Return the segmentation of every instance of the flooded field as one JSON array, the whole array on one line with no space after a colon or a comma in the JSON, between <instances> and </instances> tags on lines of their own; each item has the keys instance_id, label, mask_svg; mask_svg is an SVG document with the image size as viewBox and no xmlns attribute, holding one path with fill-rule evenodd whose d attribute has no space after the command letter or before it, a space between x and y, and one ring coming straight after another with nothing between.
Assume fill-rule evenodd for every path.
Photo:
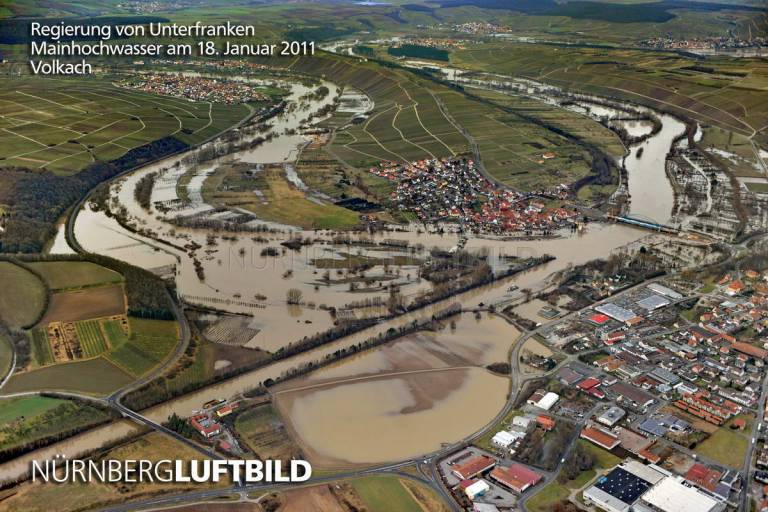
<instances>
[{"instance_id":1,"label":"flooded field","mask_svg":"<svg viewBox=\"0 0 768 512\"><path fill-rule=\"evenodd\" d=\"M491 421L505 403L508 391L508 380L479 368L461 368L430 371L415 371L394 376L386 376L358 382L332 385L280 394L277 403L315 467L339 467L351 464L368 464L404 460L437 450L445 443L453 443L475 432Z\"/></svg>"},{"instance_id":2,"label":"flooded field","mask_svg":"<svg viewBox=\"0 0 768 512\"><path fill-rule=\"evenodd\" d=\"M509 379L494 375L483 368L486 364L508 361L510 347L519 336L519 331L498 316L485 314L481 318L466 312L443 322L440 331L426 331L403 337L393 343L345 360L279 387L275 392L276 404L305 451L319 467L336 467L351 464L377 463L404 459L439 449L441 443L458 441L488 423L503 406L508 392Z\"/></svg>"},{"instance_id":3,"label":"flooded field","mask_svg":"<svg viewBox=\"0 0 768 512\"><path fill-rule=\"evenodd\" d=\"M367 242L353 249L332 243L334 233L309 231L271 224L268 232L249 234L181 228L170 222L172 214L141 208L134 199L135 183L148 172L162 171L152 201L174 201L182 188L176 184L189 169L182 168L183 155L156 163L126 177L113 189L114 201L124 207L140 232L128 231L112 218L86 208L79 213L75 227L76 238L88 250L107 255L150 269L170 269L184 300L250 315L259 332L253 345L271 350L328 328L332 320L323 306L341 307L382 292L373 288L369 294L349 290L349 283L332 268L330 283L325 282L318 260L337 260L351 257L424 257L433 246L448 250L459 243L458 233L423 233L413 228L373 235L352 235L358 242L363 236ZM281 410L291 419L292 427L314 457L328 465L361 464L414 457L439 448L441 443L459 440L486 425L503 406L508 390L508 381L480 367L504 359L518 333L498 318L484 318L479 324L467 315L456 321L456 328L414 335L327 368L297 383L279 396ZM547 264L380 323L351 336L208 387L143 411L148 418L163 423L172 412L186 417L208 400L237 395L294 368L418 319L423 319L457 302L467 307L505 302L515 297L509 286L542 290L556 272L608 255L646 236L646 232L623 225L589 224L585 232L544 240L511 240L473 237L466 241L466 251L488 250L493 261L502 262L506 256L529 257L549 254L557 258ZM633 213L664 221L672 208L671 190L664 172L664 158L672 138L682 130L681 123L662 115L664 129L646 142L642 158L627 157ZM310 113L323 107L339 93L331 86L327 98L307 103L301 111L292 110L272 122L276 137L257 148L225 157L258 166L262 162L290 162L307 138L294 131ZM128 421L95 429L0 466L0 480L15 478L27 471L29 461L63 453L71 457L118 439L137 429ZM399 283L404 296L413 296L430 285L415 276L416 265L397 265L390 275L379 261L366 272L382 281ZM202 199L207 165L199 166L185 188L195 212L220 216ZM297 251L282 251L280 244L297 235L316 240ZM286 289L297 288L304 296L301 306L286 303ZM389 238L406 241L409 249L382 248L379 243ZM307 93L308 88L298 85L292 93L294 100ZM58 237L52 251L65 253L66 247ZM263 256L264 248L277 247L277 256ZM196 260L205 272L202 280L195 271ZM189 244L201 246L190 257ZM267 224L254 218L254 224Z\"/></svg>"}]
</instances>

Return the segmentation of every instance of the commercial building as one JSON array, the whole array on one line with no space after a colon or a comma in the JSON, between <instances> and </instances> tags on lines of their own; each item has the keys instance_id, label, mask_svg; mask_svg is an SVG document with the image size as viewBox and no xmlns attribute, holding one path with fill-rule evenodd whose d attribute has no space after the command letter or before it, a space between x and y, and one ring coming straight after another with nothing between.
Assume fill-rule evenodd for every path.
<instances>
[{"instance_id":1,"label":"commercial building","mask_svg":"<svg viewBox=\"0 0 768 512\"><path fill-rule=\"evenodd\" d=\"M547 411L551 409L559 399L559 395L555 393L551 392L546 392L543 390L536 390L527 401L528 405L534 406Z\"/></svg>"},{"instance_id":2,"label":"commercial building","mask_svg":"<svg viewBox=\"0 0 768 512\"><path fill-rule=\"evenodd\" d=\"M606 303L595 307L596 311L622 323L626 323L638 316L631 310L622 307L612 303Z\"/></svg>"},{"instance_id":3,"label":"commercial building","mask_svg":"<svg viewBox=\"0 0 768 512\"><path fill-rule=\"evenodd\" d=\"M541 475L529 469L521 464L513 464L508 467L498 466L491 471L490 476L494 480L518 493L522 493L529 488L537 484L542 479Z\"/></svg>"},{"instance_id":4,"label":"commercial building","mask_svg":"<svg viewBox=\"0 0 768 512\"><path fill-rule=\"evenodd\" d=\"M668 476L655 485L641 496L640 501L633 507L635 512L719 512L725 509L725 504L711 494L694 486L694 485L684 481L681 477L673 476Z\"/></svg>"},{"instance_id":5,"label":"commercial building","mask_svg":"<svg viewBox=\"0 0 768 512\"><path fill-rule=\"evenodd\" d=\"M616 406L612 406L597 417L597 421L602 424L612 428L626 416L626 412L621 408Z\"/></svg>"},{"instance_id":6,"label":"commercial building","mask_svg":"<svg viewBox=\"0 0 768 512\"><path fill-rule=\"evenodd\" d=\"M634 460L627 460L597 480L597 482L586 490L583 495L585 502L596 506L608 512L628 512L634 503L649 489L668 475L668 473L654 466L646 466Z\"/></svg>"},{"instance_id":7,"label":"commercial building","mask_svg":"<svg viewBox=\"0 0 768 512\"><path fill-rule=\"evenodd\" d=\"M525 437L525 433L513 431L500 431L495 434L491 440L491 443L496 446L503 449L507 449L519 440Z\"/></svg>"},{"instance_id":8,"label":"commercial building","mask_svg":"<svg viewBox=\"0 0 768 512\"><path fill-rule=\"evenodd\" d=\"M459 486L465 493L469 499L474 501L477 498L487 493L490 489L490 485L485 481L481 479L470 479L460 482Z\"/></svg>"},{"instance_id":9,"label":"commercial building","mask_svg":"<svg viewBox=\"0 0 768 512\"><path fill-rule=\"evenodd\" d=\"M480 455L478 456L474 456L462 463L456 464L452 469L452 473L461 480L465 480L470 479L481 473L490 469L495 466L496 462L493 458L485 455Z\"/></svg>"},{"instance_id":10,"label":"commercial building","mask_svg":"<svg viewBox=\"0 0 768 512\"><path fill-rule=\"evenodd\" d=\"M611 450L619 445L620 441L618 437L602 429L594 427L586 427L581 432L580 437L593 443L607 450Z\"/></svg>"}]
</instances>

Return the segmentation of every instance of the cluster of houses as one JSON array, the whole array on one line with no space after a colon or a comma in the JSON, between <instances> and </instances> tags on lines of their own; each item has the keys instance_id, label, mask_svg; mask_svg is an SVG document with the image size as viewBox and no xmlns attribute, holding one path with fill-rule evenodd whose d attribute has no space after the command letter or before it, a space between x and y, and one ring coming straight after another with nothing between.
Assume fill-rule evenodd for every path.
<instances>
[{"instance_id":1,"label":"cluster of houses","mask_svg":"<svg viewBox=\"0 0 768 512\"><path fill-rule=\"evenodd\" d=\"M578 212L559 208L547 208L543 202L532 199L527 195L501 189L484 177L470 158L446 158L416 161L409 164L401 164L393 162L384 162L370 169L371 173L397 183L390 200L402 210L413 213L423 222L435 223L443 221L458 222L467 229L489 233L548 231L572 224Z\"/></svg>"},{"instance_id":2,"label":"cluster of houses","mask_svg":"<svg viewBox=\"0 0 768 512\"><path fill-rule=\"evenodd\" d=\"M640 44L647 47L665 49L700 50L704 49L725 50L733 50L751 48L764 48L768 47L768 37L757 36L748 38L743 38L729 35L727 36L716 36L685 38L682 39L669 36L655 37L641 41Z\"/></svg>"},{"instance_id":3,"label":"cluster of houses","mask_svg":"<svg viewBox=\"0 0 768 512\"><path fill-rule=\"evenodd\" d=\"M159 73L157 74L141 74L120 82L119 85L128 88L156 94L183 98L193 101L205 101L215 103L233 104L269 100L268 96L261 92L254 86L247 83L216 78L208 78L174 74Z\"/></svg>"}]
</instances>

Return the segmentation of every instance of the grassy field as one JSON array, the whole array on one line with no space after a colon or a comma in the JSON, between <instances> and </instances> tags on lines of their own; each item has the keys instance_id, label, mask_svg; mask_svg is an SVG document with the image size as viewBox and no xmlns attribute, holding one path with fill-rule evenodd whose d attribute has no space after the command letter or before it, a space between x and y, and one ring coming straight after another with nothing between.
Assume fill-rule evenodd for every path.
<instances>
[{"instance_id":1,"label":"grassy field","mask_svg":"<svg viewBox=\"0 0 768 512\"><path fill-rule=\"evenodd\" d=\"M13 495L0 502L0 511L42 511L51 510L51 504L55 503L55 510L66 511L98 508L113 504L123 504L135 496L145 496L150 493L161 493L174 491L213 488L214 484L152 483L127 484L121 482L112 484L106 484L98 482L80 483L72 483L65 485L49 485L27 482L15 488ZM162 434L152 432L125 443L104 453L102 457L106 459L125 460L136 460L143 459L156 461L166 459L188 461L192 459L200 459L201 455L188 446ZM226 477L217 485L222 487L230 485Z\"/></svg>"},{"instance_id":2,"label":"grassy field","mask_svg":"<svg viewBox=\"0 0 768 512\"><path fill-rule=\"evenodd\" d=\"M358 494L368 507L371 512L422 512L422 509L398 478L390 476L375 476L352 480L351 484Z\"/></svg>"},{"instance_id":3,"label":"grassy field","mask_svg":"<svg viewBox=\"0 0 768 512\"><path fill-rule=\"evenodd\" d=\"M307 198L306 194L289 183L281 169L272 169L264 171L254 178L245 176L239 167L224 165L205 181L203 192L205 199L216 205L234 205L253 212L261 219L311 229L340 229L349 228L360 223L358 214L350 210L325 202L321 203ZM221 191L221 187L225 187L227 191ZM258 190L260 195L255 194L254 190Z\"/></svg>"},{"instance_id":4,"label":"grassy field","mask_svg":"<svg viewBox=\"0 0 768 512\"><path fill-rule=\"evenodd\" d=\"M0 261L0 282L3 286L3 291L0 295L0 317L13 328L21 328L35 322L45 304L46 290L39 278L27 270L10 262Z\"/></svg>"},{"instance_id":5,"label":"grassy field","mask_svg":"<svg viewBox=\"0 0 768 512\"><path fill-rule=\"evenodd\" d=\"M106 420L109 416L103 411L87 405L78 404L68 400L45 397L33 396L0 400L0 450L18 447L45 438L59 434L63 432L88 426Z\"/></svg>"},{"instance_id":6,"label":"grassy field","mask_svg":"<svg viewBox=\"0 0 768 512\"><path fill-rule=\"evenodd\" d=\"M133 381L133 377L102 357L88 360L58 364L13 375L2 391L8 393L47 390L72 391L95 395L105 395L122 387Z\"/></svg>"},{"instance_id":7,"label":"grassy field","mask_svg":"<svg viewBox=\"0 0 768 512\"><path fill-rule=\"evenodd\" d=\"M10 342L4 335L0 334L0 379L4 378L11 366L13 354L13 350Z\"/></svg>"},{"instance_id":8,"label":"grassy field","mask_svg":"<svg viewBox=\"0 0 768 512\"><path fill-rule=\"evenodd\" d=\"M64 290L84 288L102 284L111 284L123 282L123 276L113 271L89 262L35 262L28 265L41 275L51 290Z\"/></svg>"},{"instance_id":9,"label":"grassy field","mask_svg":"<svg viewBox=\"0 0 768 512\"><path fill-rule=\"evenodd\" d=\"M174 136L185 142L192 143L200 142L234 124L248 114L248 109L243 105L212 104L150 94L118 88L107 79L45 79L34 77L0 79L0 155L4 165L50 170L60 174L73 174L94 162L111 160L119 157L131 149L167 136Z\"/></svg>"},{"instance_id":10,"label":"grassy field","mask_svg":"<svg viewBox=\"0 0 768 512\"><path fill-rule=\"evenodd\" d=\"M743 435L731 431L727 428L721 428L716 431L708 438L697 446L694 451L703 457L711 459L719 463L732 468L739 468L743 464L744 456L749 445L749 439Z\"/></svg>"},{"instance_id":11,"label":"grassy field","mask_svg":"<svg viewBox=\"0 0 768 512\"><path fill-rule=\"evenodd\" d=\"M178 341L179 334L176 322L171 321L149 320L129 318L131 337L110 351L106 357L115 364L134 376L139 376L149 371L165 359L171 352Z\"/></svg>"}]
</instances>

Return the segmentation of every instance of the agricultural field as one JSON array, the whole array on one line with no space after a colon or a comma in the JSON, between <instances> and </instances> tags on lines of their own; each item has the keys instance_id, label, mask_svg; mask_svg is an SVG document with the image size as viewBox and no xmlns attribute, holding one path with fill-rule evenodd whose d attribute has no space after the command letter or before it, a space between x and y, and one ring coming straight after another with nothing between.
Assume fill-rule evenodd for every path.
<instances>
[{"instance_id":1,"label":"agricultural field","mask_svg":"<svg viewBox=\"0 0 768 512\"><path fill-rule=\"evenodd\" d=\"M0 318L12 328L17 329L36 323L46 302L47 291L44 285L37 276L20 266L6 261L0 261L0 281L3 285L3 293L0 293Z\"/></svg>"},{"instance_id":2,"label":"agricultural field","mask_svg":"<svg viewBox=\"0 0 768 512\"><path fill-rule=\"evenodd\" d=\"M723 57L707 59L705 66L696 60L671 52L650 52L641 50L565 47L509 43L479 44L452 54L452 62L462 67L529 78L584 91L650 105L658 108L669 109L697 120L706 125L711 125L749 137L753 135L765 145L768 141L768 135L764 130L768 123L768 66L763 59L744 59L734 60Z\"/></svg>"},{"instance_id":3,"label":"agricultural field","mask_svg":"<svg viewBox=\"0 0 768 512\"><path fill-rule=\"evenodd\" d=\"M78 262L52 261L50 262L38 262L28 263L29 267L38 272L51 290L58 291L85 288L103 284L114 284L123 282L123 276L111 270L90 262Z\"/></svg>"},{"instance_id":4,"label":"agricultural field","mask_svg":"<svg viewBox=\"0 0 768 512\"><path fill-rule=\"evenodd\" d=\"M103 334L99 321L90 320L76 323L76 330L84 358L95 357L105 352L109 349L109 345Z\"/></svg>"},{"instance_id":5,"label":"agricultural field","mask_svg":"<svg viewBox=\"0 0 768 512\"><path fill-rule=\"evenodd\" d=\"M343 229L352 227L360 223L358 214L350 210L325 202L310 200L303 191L299 190L289 183L282 168L273 168L266 170L255 177L246 176L240 166L224 164L216 172L206 179L203 190L204 198L212 204L221 206L236 205L257 215L260 219L298 226L308 229Z\"/></svg>"},{"instance_id":6,"label":"agricultural field","mask_svg":"<svg viewBox=\"0 0 768 512\"><path fill-rule=\"evenodd\" d=\"M14 374L3 389L4 393L13 393L46 390L57 391L71 391L94 395L106 395L131 383L135 378L102 357L92 359L45 366L45 367Z\"/></svg>"},{"instance_id":7,"label":"agricultural field","mask_svg":"<svg viewBox=\"0 0 768 512\"><path fill-rule=\"evenodd\" d=\"M54 321L65 322L70 322L126 314L126 300L123 286L118 284L94 288L89 288L73 291L59 292L52 294L49 306L40 324L47 324Z\"/></svg>"},{"instance_id":8,"label":"agricultural field","mask_svg":"<svg viewBox=\"0 0 768 512\"><path fill-rule=\"evenodd\" d=\"M4 494L0 494L0 512L23 510L28 511L51 510L51 503L56 503L56 510L63 511L99 508L111 504L122 504L134 497L145 496L151 493L164 493L185 490L197 490L209 488L230 486L229 478L224 478L218 484L148 483L142 483L127 485L121 482L110 484L97 482L81 483L73 483L66 485L47 485L43 483L26 482ZM166 435L155 432L151 432L129 441L107 451L101 455L104 459L127 460L177 460L187 461L201 458L200 454L188 446Z\"/></svg>"},{"instance_id":9,"label":"agricultural field","mask_svg":"<svg viewBox=\"0 0 768 512\"><path fill-rule=\"evenodd\" d=\"M273 459L288 460L301 456L300 449L288 434L284 425L271 405L267 404L251 407L238 413L235 422L235 429L250 449L261 459Z\"/></svg>"},{"instance_id":10,"label":"agricultural field","mask_svg":"<svg viewBox=\"0 0 768 512\"><path fill-rule=\"evenodd\" d=\"M483 163L489 174L506 185L523 190L574 182L591 172L591 155L585 145L568 139L516 112L569 126L584 143L604 148L611 154L622 154L623 150L615 137L594 122L565 114L558 115L541 107L533 113L531 104L512 104L510 97L489 98L489 92L479 99L472 98L438 83L417 76L405 70L387 68L371 62L361 62L323 55L297 61L290 68L310 74L322 73L332 73L338 83L355 87L373 99L375 107L367 119L338 132L325 152L348 166L363 170L383 160L404 161L471 153L469 137L477 143ZM554 158L543 158L545 153L554 153ZM499 99L508 105L500 105L492 102Z\"/></svg>"},{"instance_id":11,"label":"agricultural field","mask_svg":"<svg viewBox=\"0 0 768 512\"><path fill-rule=\"evenodd\" d=\"M276 494L269 494L260 499L264 508L278 512L303 512L311 510L317 510L325 512L345 512L351 510L364 510L370 512L446 512L450 509L435 493L420 483L395 476L372 476L289 490ZM194 512L202 510L193 506L179 510Z\"/></svg>"},{"instance_id":12,"label":"agricultural field","mask_svg":"<svg viewBox=\"0 0 768 512\"><path fill-rule=\"evenodd\" d=\"M171 136L189 144L200 142L222 131L248 115L249 109L243 105L228 105L192 102L177 98L160 96L118 88L107 79L60 79L26 77L0 79L0 155L3 165L49 170L61 175L74 174L95 162L113 160L132 149L152 141Z\"/></svg>"},{"instance_id":13,"label":"agricultural field","mask_svg":"<svg viewBox=\"0 0 768 512\"><path fill-rule=\"evenodd\" d=\"M149 320L133 318L129 318L130 332L130 337L122 344L112 348L106 356L110 361L132 375L139 376L149 371L163 361L172 351L178 341L179 336L177 323L173 321Z\"/></svg>"},{"instance_id":14,"label":"agricultural field","mask_svg":"<svg viewBox=\"0 0 768 512\"><path fill-rule=\"evenodd\" d=\"M13 356L13 349L10 342L6 336L0 333L0 380L2 380L7 374L11 367Z\"/></svg>"},{"instance_id":15,"label":"agricultural field","mask_svg":"<svg viewBox=\"0 0 768 512\"><path fill-rule=\"evenodd\" d=\"M90 426L104 421L110 418L110 414L103 410L87 405L73 402L69 400L38 396L0 399L0 452L21 447L29 443L33 443L45 438L59 435L67 431L72 431Z\"/></svg>"},{"instance_id":16,"label":"agricultural field","mask_svg":"<svg viewBox=\"0 0 768 512\"><path fill-rule=\"evenodd\" d=\"M419 503L398 478L389 476L376 476L353 480L351 484L371 512L388 512L394 510L405 512L421 512L422 508Z\"/></svg>"}]
</instances>

